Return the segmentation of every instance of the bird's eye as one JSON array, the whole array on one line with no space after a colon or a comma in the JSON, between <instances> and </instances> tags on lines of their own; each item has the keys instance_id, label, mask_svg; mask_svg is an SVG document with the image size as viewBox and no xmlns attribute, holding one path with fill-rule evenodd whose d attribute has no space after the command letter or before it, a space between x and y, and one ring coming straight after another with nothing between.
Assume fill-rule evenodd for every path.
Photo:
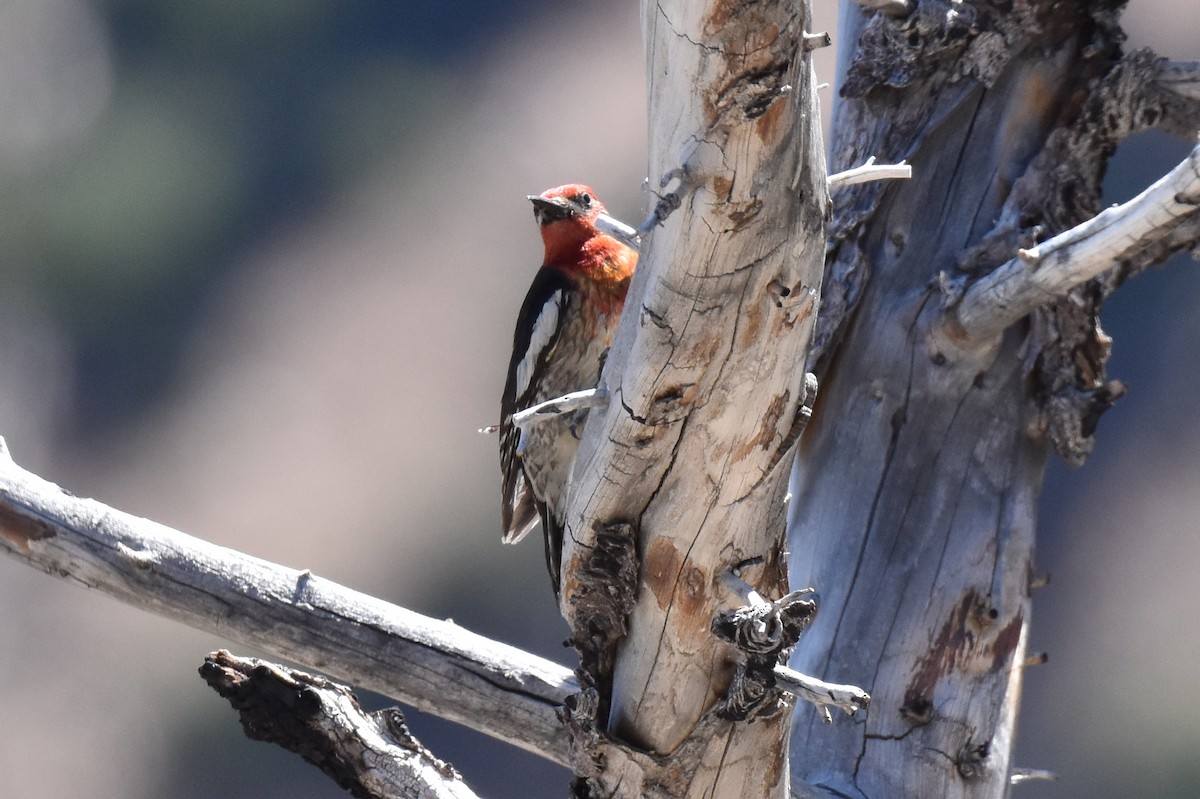
<instances>
[{"instance_id":1,"label":"bird's eye","mask_svg":"<svg viewBox=\"0 0 1200 799\"><path fill-rule=\"evenodd\" d=\"M587 192L582 192L576 198L577 202L584 208L590 207L592 200L591 195Z\"/></svg>"}]
</instances>

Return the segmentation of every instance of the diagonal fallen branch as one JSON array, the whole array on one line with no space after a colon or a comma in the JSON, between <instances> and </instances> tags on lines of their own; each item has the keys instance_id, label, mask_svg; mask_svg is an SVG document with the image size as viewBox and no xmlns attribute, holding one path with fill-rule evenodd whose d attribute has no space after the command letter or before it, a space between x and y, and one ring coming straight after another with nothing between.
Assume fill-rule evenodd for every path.
<instances>
[{"instance_id":1,"label":"diagonal fallen branch","mask_svg":"<svg viewBox=\"0 0 1200 799\"><path fill-rule=\"evenodd\" d=\"M972 285L964 292L955 312L958 325L969 340L988 341L1037 308L1063 296L1073 288L1129 260L1136 259L1139 252L1157 245L1182 224L1196 225L1200 219L1200 148L1199 144L1179 165L1132 200L1105 210L1093 218L1038 245L1018 251L1018 255Z\"/></svg>"},{"instance_id":2,"label":"diagonal fallen branch","mask_svg":"<svg viewBox=\"0 0 1200 799\"><path fill-rule=\"evenodd\" d=\"M38 568L140 608L249 645L469 727L565 765L569 743L555 711L580 686L567 668L457 627L452 623L431 619L300 570L291 569L212 544L161 525L70 494L16 465L0 438L0 551Z\"/></svg>"},{"instance_id":3,"label":"diagonal fallen branch","mask_svg":"<svg viewBox=\"0 0 1200 799\"><path fill-rule=\"evenodd\" d=\"M397 707L367 713L349 688L324 678L251 658L239 658L222 649L209 655L199 671L204 680L238 711L247 737L281 745L321 769L354 796L369 799L478 799L455 769L438 759L412 735Z\"/></svg>"},{"instance_id":4,"label":"diagonal fallen branch","mask_svg":"<svg viewBox=\"0 0 1200 799\"><path fill-rule=\"evenodd\" d=\"M89 499L76 497L16 465L0 438L0 550L39 569L99 591L134 606L255 647L488 734L563 765L568 765L569 738L557 715L569 697L580 693L579 682L567 668L462 629L450 622L434 620L330 582L307 571L291 569L206 542L146 519L132 516ZM867 705L869 698L860 688L825 683L778 665L773 669L778 686L809 702L838 707L851 714ZM214 655L206 669L269 670L261 677L295 682L297 691L337 686L323 679L231 657ZM343 743L360 748L372 746L372 733L364 727ZM222 681L232 691L236 676L215 670L205 677Z\"/></svg>"}]
</instances>

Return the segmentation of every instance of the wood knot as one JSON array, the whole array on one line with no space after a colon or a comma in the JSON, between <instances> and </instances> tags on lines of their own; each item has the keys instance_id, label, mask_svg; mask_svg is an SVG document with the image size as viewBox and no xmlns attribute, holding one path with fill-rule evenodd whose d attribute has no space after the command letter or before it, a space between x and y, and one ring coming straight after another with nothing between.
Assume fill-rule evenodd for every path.
<instances>
[{"instance_id":1,"label":"wood knot","mask_svg":"<svg viewBox=\"0 0 1200 799\"><path fill-rule=\"evenodd\" d=\"M934 718L934 704L926 697L918 695L906 699L905 703L900 707L900 715L915 726L922 726L928 724Z\"/></svg>"},{"instance_id":2,"label":"wood knot","mask_svg":"<svg viewBox=\"0 0 1200 799\"><path fill-rule=\"evenodd\" d=\"M749 606L720 612L712 620L711 631L718 638L733 644L743 657L718 710L723 717L738 720L775 715L782 707L778 700L779 692L774 669L786 651L791 649L816 616L819 602L816 593L811 588L789 593L777 601L767 602L759 599Z\"/></svg>"},{"instance_id":3,"label":"wood knot","mask_svg":"<svg viewBox=\"0 0 1200 799\"><path fill-rule=\"evenodd\" d=\"M711 622L711 631L719 638L733 644L750 658L773 666L784 651L791 648L816 617L820 599L811 588L792 592L778 600L719 612Z\"/></svg>"},{"instance_id":4,"label":"wood knot","mask_svg":"<svg viewBox=\"0 0 1200 799\"><path fill-rule=\"evenodd\" d=\"M987 775L987 763L990 753L990 742L986 741L977 744L969 740L960 750L956 759L956 766L961 776L968 780L978 780Z\"/></svg>"},{"instance_id":5,"label":"wood knot","mask_svg":"<svg viewBox=\"0 0 1200 799\"><path fill-rule=\"evenodd\" d=\"M55 528L48 523L34 517L21 514L9 506L0 506L0 536L10 542L20 553L29 554L31 550L30 543L34 541L49 539L57 535Z\"/></svg>"}]
</instances>

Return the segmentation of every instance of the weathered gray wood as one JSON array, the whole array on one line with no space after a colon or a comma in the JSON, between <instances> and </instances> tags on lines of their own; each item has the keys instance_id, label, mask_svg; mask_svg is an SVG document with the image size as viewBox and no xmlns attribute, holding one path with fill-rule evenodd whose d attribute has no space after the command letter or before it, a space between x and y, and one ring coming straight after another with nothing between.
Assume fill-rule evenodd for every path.
<instances>
[{"instance_id":1,"label":"weathered gray wood","mask_svg":"<svg viewBox=\"0 0 1200 799\"><path fill-rule=\"evenodd\" d=\"M810 341L823 257L827 200L825 166L805 39L808 4L753 4L666 0L643 3L649 79L651 175L685 167L682 208L648 236L602 382L613 398L605 413L592 411L575 466L564 552L562 607L578 642L604 650L590 657L611 733L660 757L622 771L611 767L596 779L598 795L639 796L661 789L671 774L671 796L744 797L780 796L786 780L784 748L786 713L746 723L714 723L711 714L727 691L739 657L731 646L715 640L709 627L717 611L742 604L721 578L744 560L762 559L746 578L763 595L775 599L787 591L782 569L783 497L792 442L789 435L804 397L804 374L796 372ZM612 580L594 579L597 552L637 552L641 590L597 608L615 588ZM636 537L623 547L614 538Z\"/></svg>"},{"instance_id":2,"label":"weathered gray wood","mask_svg":"<svg viewBox=\"0 0 1200 799\"><path fill-rule=\"evenodd\" d=\"M1107 209L1093 218L1042 243L1018 250L1017 256L973 284L956 305L951 323L959 326L962 335L977 341L989 341L1036 309L1053 302L1084 283L1125 264L1138 263L1146 252L1158 253L1184 230L1176 249L1196 239L1200 215L1200 145L1175 169L1127 203Z\"/></svg>"},{"instance_id":3,"label":"weathered gray wood","mask_svg":"<svg viewBox=\"0 0 1200 799\"><path fill-rule=\"evenodd\" d=\"M1125 134L1145 124L1190 131L1197 120L1195 65L1163 65L1145 53L1122 57L1112 4L1073 0L845 2L834 163L849 170L870 157L913 164L915 181L848 186L838 191L816 362L824 384L816 425L803 444L791 514L792 583L818 587L825 606L792 659L801 670L873 689L870 715L828 726L806 706L795 714L791 772L795 796L1001 796L1006 792L1029 616L1035 503L1049 446L1074 463L1087 456L1097 417L1119 390L1103 378L1108 342L1095 320L1099 301L1122 278L1197 240L1195 228L1179 224L1107 275L1029 315L971 333L953 328L953 305L1017 252L1094 215L1105 157ZM560 668L297 572L269 565L67 495L6 463L0 469L0 545L19 558L127 601L310 664L559 760L567 760L567 742L553 715L567 695L575 766L603 796L778 796L787 780L782 715L745 722L720 713L740 656L709 633L713 613L741 602L722 578L740 564L755 589L770 597L785 590L779 536L783 468L788 461L819 274L825 185L802 28L808 9L768 3L646 3L655 174L686 165L683 208L650 237L605 379L611 403L592 412L575 474L563 602L589 669L585 691ZM608 738L605 727L648 751Z\"/></svg>"},{"instance_id":4,"label":"weathered gray wood","mask_svg":"<svg viewBox=\"0 0 1200 799\"><path fill-rule=\"evenodd\" d=\"M290 569L205 542L166 527L72 495L17 466L0 443L0 550L29 564L132 605L257 648L457 722L563 764L567 759L567 738L555 710L579 686L569 669L439 620L431 619L344 587L305 571Z\"/></svg>"},{"instance_id":5,"label":"weathered gray wood","mask_svg":"<svg viewBox=\"0 0 1200 799\"><path fill-rule=\"evenodd\" d=\"M791 579L819 589L824 609L800 642L791 664L802 671L861 685L872 692L867 718L827 728L807 706L796 712L791 748L794 795L853 797L997 797L1007 795L1029 617L1036 503L1049 445L1076 463L1090 450L1096 418L1120 391L1103 377L1108 341L1097 324L1096 307L1115 277L1065 296L1060 285L1051 305L1027 319L1013 316L984 335L969 338L946 321L961 292L1027 247L1096 214L1105 161L1119 139L1145 124L1178 125L1192 110L1133 78L1153 60L1139 53L1122 59L1115 10L1100 3L1019 1L1002 11L995 4L931 1L901 21L843 2L843 66L835 115L832 169L849 169L869 157L912 164L913 180L851 187L837 192L818 338L821 395L794 474L790 520ZM1167 236L1175 249L1196 241L1192 236Z\"/></svg>"}]
</instances>

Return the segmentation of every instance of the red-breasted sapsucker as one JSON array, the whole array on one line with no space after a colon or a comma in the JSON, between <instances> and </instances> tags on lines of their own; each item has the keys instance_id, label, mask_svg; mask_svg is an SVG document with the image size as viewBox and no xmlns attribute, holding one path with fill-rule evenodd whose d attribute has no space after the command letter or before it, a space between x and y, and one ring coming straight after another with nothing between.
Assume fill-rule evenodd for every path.
<instances>
[{"instance_id":1,"label":"red-breasted sapsucker","mask_svg":"<svg viewBox=\"0 0 1200 799\"><path fill-rule=\"evenodd\" d=\"M527 429L522 446L521 433L511 421L514 413L565 394L597 386L603 359L611 344L637 258L637 251L596 228L596 218L606 211L589 186L570 183L530 197L544 244L544 260L521 307L514 335L513 351L501 404L500 445L504 542L517 543L540 521L545 538L547 563L556 595L558 591L567 484L578 444L578 424L573 413L541 421Z\"/></svg>"}]
</instances>

